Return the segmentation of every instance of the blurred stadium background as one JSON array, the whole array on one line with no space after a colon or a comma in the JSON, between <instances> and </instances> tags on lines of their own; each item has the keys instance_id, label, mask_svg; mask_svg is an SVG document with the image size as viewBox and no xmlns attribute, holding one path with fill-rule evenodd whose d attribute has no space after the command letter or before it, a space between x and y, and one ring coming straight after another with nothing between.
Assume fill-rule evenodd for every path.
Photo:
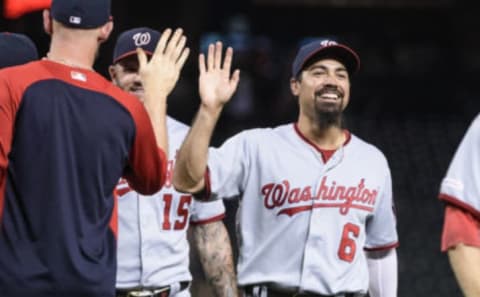
<instances>
[{"instance_id":1,"label":"blurred stadium background","mask_svg":"<svg viewBox=\"0 0 480 297\"><path fill-rule=\"evenodd\" d=\"M112 0L115 27L112 38L102 47L95 69L106 76L115 38L120 32L135 26L148 26L160 30L169 27L181 27L185 29L192 52L178 84L169 100L169 114L189 124L198 105L197 84L197 54L211 41L219 39L235 48L235 66L242 70L241 81L238 91L226 109L215 135L214 145L220 145L225 138L243 129L259 126L272 126L296 119L297 106L289 91L290 67L297 45L307 38L322 36L332 36L344 41L357 50L362 60L361 72L353 78L351 103L346 112L348 127L352 132L377 145L386 155L391 166L400 240L399 255L399 297L423 296L454 297L461 295L445 255L440 252L440 239L444 208L437 198L439 185L457 145L470 122L480 109L479 79L480 75L480 19L474 2L453 0L282 0L186 1ZM40 11L33 11L15 19L0 18L0 31L24 32L36 42L41 55L46 55L49 39L43 31ZM192 291L195 297L210 296L204 284L202 270L192 254L192 270L196 279ZM226 201L228 215L225 221L235 243L234 222L236 201Z\"/></svg>"}]
</instances>

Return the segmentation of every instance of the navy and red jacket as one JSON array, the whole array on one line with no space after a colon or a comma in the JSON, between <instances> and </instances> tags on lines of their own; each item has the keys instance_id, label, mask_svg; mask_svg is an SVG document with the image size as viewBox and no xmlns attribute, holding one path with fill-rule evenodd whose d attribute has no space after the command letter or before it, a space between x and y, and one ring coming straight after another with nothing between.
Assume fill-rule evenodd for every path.
<instances>
[{"instance_id":1,"label":"navy and red jacket","mask_svg":"<svg viewBox=\"0 0 480 297\"><path fill-rule=\"evenodd\" d=\"M27 296L46 297L66 296L73 297L114 297L116 266L116 204L113 190L121 177L125 177L136 191L148 195L157 192L165 182L167 161L164 152L158 149L150 119L143 106L135 97L124 92L100 75L92 71L74 68L43 59L23 65L0 70L0 297L23 297Z\"/></svg>"}]
</instances>

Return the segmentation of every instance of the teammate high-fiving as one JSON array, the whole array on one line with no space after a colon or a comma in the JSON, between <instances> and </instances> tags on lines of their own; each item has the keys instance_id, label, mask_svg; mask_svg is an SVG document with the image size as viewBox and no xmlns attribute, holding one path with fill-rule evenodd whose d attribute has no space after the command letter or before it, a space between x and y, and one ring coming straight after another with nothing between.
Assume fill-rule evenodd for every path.
<instances>
[{"instance_id":1,"label":"teammate high-fiving","mask_svg":"<svg viewBox=\"0 0 480 297\"><path fill-rule=\"evenodd\" d=\"M216 296L221 297L227 296L236 297L237 288L233 262L232 249L227 231L222 221L225 211L222 200L206 202L195 201L190 194L180 193L174 190L171 181L171 173L178 149L189 129L187 125L167 115L168 151L168 178L161 191L146 197L133 190L124 179L118 185L118 222L119 226L116 287L116 297L135 296L149 296L190 297L190 285L192 278L189 268L189 255L190 247L196 249L207 281L211 284ZM139 71L150 71L149 67L158 63L160 70L153 72L155 79L151 82L166 95L172 92L188 52L185 46L186 39L182 34L181 28L172 34L170 28L162 32L146 27L139 27L122 32L117 39L114 50L113 64L109 68L110 77L115 85L137 97L138 101L145 102L144 83ZM187 239L187 230L191 230L192 246ZM152 56L151 60L147 63L147 56ZM150 98L156 103L159 98ZM141 55L139 60L136 51Z\"/></svg>"},{"instance_id":2,"label":"teammate high-fiving","mask_svg":"<svg viewBox=\"0 0 480 297\"><path fill-rule=\"evenodd\" d=\"M343 112L350 100L350 77L359 70L360 60L353 50L332 40L314 40L300 48L292 66L291 90L299 104L298 121L272 128L251 129L239 133L226 140L219 148L208 148L213 131L223 106L230 98L238 83L238 70L230 76L231 50L226 51L225 61L221 63L221 44L210 45L206 68L201 57L200 70L205 73L200 80L200 93L202 102L191 129L178 154L173 183L179 191L194 193L196 198L209 200L235 198L240 199L237 215L237 241L239 245L238 282L247 297L312 296L331 296L354 297L364 296L368 293L373 297L395 297L397 289L397 261L395 249L398 243L393 205L391 175L387 160L380 150L351 133L344 127Z\"/></svg>"},{"instance_id":3,"label":"teammate high-fiving","mask_svg":"<svg viewBox=\"0 0 480 297\"><path fill-rule=\"evenodd\" d=\"M179 184L175 186L183 190L181 191L195 193L204 188L204 181L203 176L206 169L208 148L214 127L219 118L225 103L229 101L233 95L238 85L240 77L240 70L236 69L232 75L231 70L233 55L233 49L229 46L225 52L225 58L222 54L223 48L222 42L219 41L214 44L209 45L206 60L204 54L199 54L199 89L201 100L200 107L193 125L190 130L188 136L181 147L184 153L178 155L176 164L181 168L188 167L188 170L178 170L174 172L174 180Z\"/></svg>"}]
</instances>

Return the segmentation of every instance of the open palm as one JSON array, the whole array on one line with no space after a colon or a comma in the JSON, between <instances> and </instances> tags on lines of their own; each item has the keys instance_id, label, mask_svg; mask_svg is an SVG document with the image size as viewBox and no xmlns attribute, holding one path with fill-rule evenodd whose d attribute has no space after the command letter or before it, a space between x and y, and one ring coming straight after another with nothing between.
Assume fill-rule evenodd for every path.
<instances>
[{"instance_id":1,"label":"open palm","mask_svg":"<svg viewBox=\"0 0 480 297\"><path fill-rule=\"evenodd\" d=\"M199 90L202 104L209 108L220 108L231 99L238 85L240 73L238 69L233 72L233 75L230 74L233 55L233 49L229 47L226 51L224 60L222 65L222 42L216 42L216 44L209 44L206 62L204 54L200 54L199 59L199 68L200 72L199 81Z\"/></svg>"},{"instance_id":2,"label":"open palm","mask_svg":"<svg viewBox=\"0 0 480 297\"><path fill-rule=\"evenodd\" d=\"M157 44L156 48L149 61L148 62L146 54L140 47L137 50L140 68L139 67L139 72L142 79L142 84L147 87L150 85L154 86L160 93L166 96L169 95L175 86L178 80L182 69L189 54L189 48L185 47L186 43L186 38L183 34L183 29L177 28L174 32L168 27L162 34Z\"/></svg>"}]
</instances>

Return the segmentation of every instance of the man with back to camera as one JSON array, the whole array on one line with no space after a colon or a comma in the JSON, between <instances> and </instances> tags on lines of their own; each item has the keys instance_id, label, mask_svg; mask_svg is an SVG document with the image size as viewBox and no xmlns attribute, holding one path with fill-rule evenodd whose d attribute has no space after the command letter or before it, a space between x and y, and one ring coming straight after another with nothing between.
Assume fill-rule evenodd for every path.
<instances>
[{"instance_id":1,"label":"man with back to camera","mask_svg":"<svg viewBox=\"0 0 480 297\"><path fill-rule=\"evenodd\" d=\"M143 194L156 193L165 182L167 165L166 108L166 96L174 86L189 52L184 43L181 29L164 31L151 60L147 64L145 52L138 50L141 72L145 90L145 100L143 106L136 98L116 87L92 69L99 46L110 36L113 25L110 14L110 0L53 0L50 8L43 11L43 26L51 36L50 48L46 58L20 66L9 67L0 71L0 265L0 295L11 297L35 296L40 297L115 297L116 253L116 205L113 192L118 181L122 175L135 190Z\"/></svg>"},{"instance_id":2,"label":"man with back to camera","mask_svg":"<svg viewBox=\"0 0 480 297\"><path fill-rule=\"evenodd\" d=\"M176 152L188 131L189 127L167 115L167 127L169 143L169 163L166 183L161 191L147 198L131 189L124 179L117 187L119 198L119 229L117 263L117 297L125 297L131 295L140 295L190 297L189 287L192 277L189 268L189 244L187 240L187 229L191 226L194 245L197 249L207 280L211 285L215 296L237 296L237 287L230 239L222 220L225 214L225 208L222 200L207 202L194 201L192 196L176 192L171 183L171 173L175 159ZM140 46L149 57L153 52L160 37L160 32L147 27L139 27L122 32L117 39L114 49L113 64L109 68L109 73L113 83L128 92L134 95L142 102L144 101L144 92L139 72L139 64L135 50Z\"/></svg>"},{"instance_id":3,"label":"man with back to camera","mask_svg":"<svg viewBox=\"0 0 480 297\"><path fill-rule=\"evenodd\" d=\"M225 104L229 101L238 84L239 72L230 73L232 50L228 48L222 64L222 42L210 45L207 58L201 57L199 61L201 72L199 82L201 103L191 129L178 154L174 172L173 183L178 192L203 193L206 200L239 197L238 226L239 257L238 266L238 282L247 297L328 296L343 297L365 296L367 292L373 297L395 297L397 292L397 260L395 248L398 244L396 221L393 210L391 176L387 160L380 150L349 132L343 125L343 110L347 107L350 97L350 77L359 70L359 56L350 48L333 40L323 39L310 42L299 49L292 66L291 92L299 100L299 121L277 127L246 130L230 138L218 149L207 149L215 126Z\"/></svg>"}]
</instances>

